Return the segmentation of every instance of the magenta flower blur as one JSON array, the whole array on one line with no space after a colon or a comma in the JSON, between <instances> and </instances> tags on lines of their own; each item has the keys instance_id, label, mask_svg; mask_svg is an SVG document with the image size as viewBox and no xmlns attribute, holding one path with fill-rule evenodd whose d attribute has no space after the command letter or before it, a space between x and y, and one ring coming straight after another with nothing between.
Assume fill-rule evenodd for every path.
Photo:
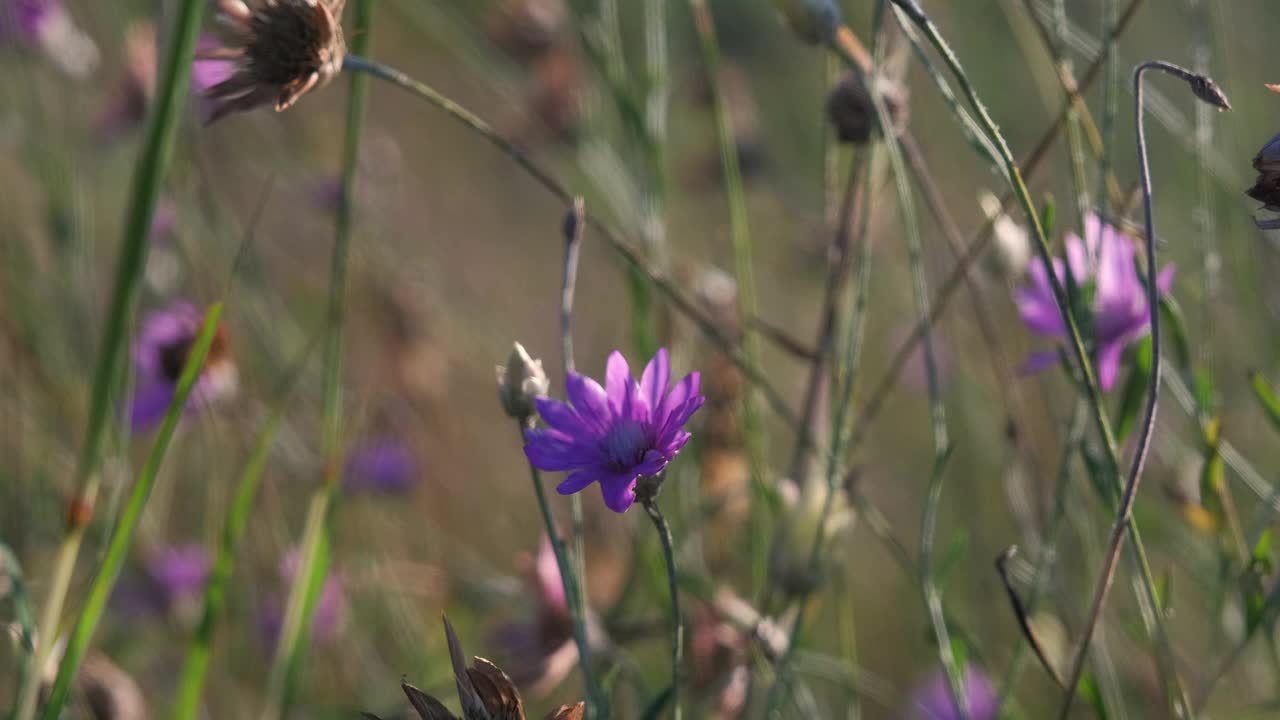
<instances>
[{"instance_id":1,"label":"magenta flower blur","mask_svg":"<svg viewBox=\"0 0 1280 720\"><path fill-rule=\"evenodd\" d=\"M628 363L617 350L609 356L604 388L593 379L571 372L566 381L567 403L539 397L535 405L548 428L526 430L525 454L533 465L545 471L570 471L569 477L556 488L560 494L574 494L598 481L606 506L622 514L635 502L635 485L640 476L652 476L662 471L692 436L682 427L706 399L699 393L699 373L693 372L669 389L670 369L667 350L662 349L648 362L638 383L631 375Z\"/></svg>"},{"instance_id":2,"label":"magenta flower blur","mask_svg":"<svg viewBox=\"0 0 1280 720\"><path fill-rule=\"evenodd\" d=\"M1090 215L1086 221L1085 240L1071 233L1066 240L1066 262L1080 290L1080 296L1086 300L1089 317L1081 319L1084 338L1090 347L1101 387L1105 392L1113 387L1117 379L1124 348L1148 334L1150 319L1145 287L1134 265L1135 248L1120 231L1102 222L1098 216ZM1069 339L1068 331L1059 313L1048 276L1042 263L1034 263L1029 267L1030 284L1017 292L1015 298L1022 320L1032 333L1064 342ZM1050 350L1031 354L1022 368L1025 373L1037 372L1058 363L1058 350ZM1169 291L1174 275L1174 267L1171 263L1159 272L1156 282L1161 295ZM1066 285L1065 267L1061 259L1054 258L1055 275Z\"/></svg>"},{"instance_id":3,"label":"magenta flower blur","mask_svg":"<svg viewBox=\"0 0 1280 720\"><path fill-rule=\"evenodd\" d=\"M395 438L383 437L366 440L349 453L346 465L344 488L348 493L369 493L400 494L409 490L417 474L415 461L411 451Z\"/></svg>"},{"instance_id":4,"label":"magenta flower blur","mask_svg":"<svg viewBox=\"0 0 1280 720\"><path fill-rule=\"evenodd\" d=\"M202 545L183 545L162 548L147 560L147 570L168 604L171 604L195 597L202 593L212 570L212 559Z\"/></svg>"},{"instance_id":5,"label":"magenta flower blur","mask_svg":"<svg viewBox=\"0 0 1280 720\"><path fill-rule=\"evenodd\" d=\"M136 431L148 429L158 423L163 417L173 396L189 351L197 338L203 321L203 313L187 301L175 301L162 310L145 315L133 349L133 361L136 373L135 389L130 402L129 415L131 427ZM209 403L234 393L238 383L237 369L229 360L225 335L220 326L207 356L205 365L190 397L189 408Z\"/></svg>"},{"instance_id":6,"label":"magenta flower blur","mask_svg":"<svg viewBox=\"0 0 1280 720\"><path fill-rule=\"evenodd\" d=\"M0 0L0 46L13 45L39 48L60 70L78 79L85 78L96 69L99 61L99 51L93 40L76 25L61 0Z\"/></svg>"},{"instance_id":7,"label":"magenta flower blur","mask_svg":"<svg viewBox=\"0 0 1280 720\"><path fill-rule=\"evenodd\" d=\"M948 679L942 672L936 671L926 681L915 689L911 698L914 720L958 720L961 716L951 695ZM996 689L986 675L973 667L965 667L963 680L970 720L996 720L1000 704Z\"/></svg>"},{"instance_id":8,"label":"magenta flower blur","mask_svg":"<svg viewBox=\"0 0 1280 720\"><path fill-rule=\"evenodd\" d=\"M340 577L332 573L326 576L319 596L316 601L311 626L312 639L321 643L330 643L337 639L345 625L348 612L348 604ZM264 608L259 617L259 627L264 643L269 646L274 646L283 628L285 605L280 597L276 597ZM293 548L284 556L279 568L280 577L285 587L290 587L296 579L300 562L300 554L297 548Z\"/></svg>"}]
</instances>

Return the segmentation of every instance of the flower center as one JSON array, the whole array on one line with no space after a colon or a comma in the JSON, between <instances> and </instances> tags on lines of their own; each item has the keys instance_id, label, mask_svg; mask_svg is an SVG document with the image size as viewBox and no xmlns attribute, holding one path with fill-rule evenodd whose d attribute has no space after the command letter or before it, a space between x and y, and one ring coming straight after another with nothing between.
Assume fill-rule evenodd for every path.
<instances>
[{"instance_id":1,"label":"flower center","mask_svg":"<svg viewBox=\"0 0 1280 720\"><path fill-rule=\"evenodd\" d=\"M650 445L648 435L643 424L637 421L624 421L613 425L603 439L603 445L606 456L613 467L622 471L641 462Z\"/></svg>"}]
</instances>

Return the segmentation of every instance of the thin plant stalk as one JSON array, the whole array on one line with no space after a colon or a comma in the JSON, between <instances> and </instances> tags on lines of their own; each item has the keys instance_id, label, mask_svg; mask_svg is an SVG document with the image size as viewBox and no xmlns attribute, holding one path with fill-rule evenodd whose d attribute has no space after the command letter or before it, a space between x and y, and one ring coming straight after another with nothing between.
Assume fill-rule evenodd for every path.
<instances>
[{"instance_id":1,"label":"thin plant stalk","mask_svg":"<svg viewBox=\"0 0 1280 720\"><path fill-rule=\"evenodd\" d=\"M895 350L884 375L872 388L854 426L853 435L848 452L856 450L884 406L884 402L901 377L908 359L917 349L922 339L923 325L917 323L910 334ZM994 219L988 219L973 236L962 257L940 285L932 301L928 315L929 324L936 323L974 265L984 254L993 236ZM1108 58L1107 54L1114 43L1130 26L1144 0L1130 0L1129 4L1108 36L1108 43L1090 64L1078 84L1078 92L1085 93L1102 73ZM1049 127L1042 135L1034 148L1020 164L1024 179L1029 179L1039 170L1058 136L1065 126L1067 115L1072 106L1072 101L1066 101ZM1017 194L1011 189L999 199L1002 210L1008 208Z\"/></svg>"},{"instance_id":2,"label":"thin plant stalk","mask_svg":"<svg viewBox=\"0 0 1280 720\"><path fill-rule=\"evenodd\" d=\"M725 190L728 206L735 271L738 316L745 319L757 316L756 285L753 264L754 251L733 121L720 82L720 51L712 14L705 0L689 0L712 100ZM762 514L766 504L760 501L767 495L765 436L753 389L748 389L742 396L743 439L746 445L751 478L757 501L752 503L751 558L752 579L757 589L763 586L767 569L767 543L763 540L767 532ZM740 340L746 358L754 366L760 367L760 339L750 324L743 322ZM808 422L802 415L801 423ZM810 444L806 439L801 446Z\"/></svg>"},{"instance_id":3,"label":"thin plant stalk","mask_svg":"<svg viewBox=\"0 0 1280 720\"><path fill-rule=\"evenodd\" d=\"M572 634L578 650L580 669L583 675L586 699L585 716L586 720L608 720L608 704L594 676L590 661L590 649L585 620L585 606L580 603L581 593L578 587L579 577L556 529L554 518L551 512L540 470L529 462L530 475L543 523L556 560L571 619ZM521 441L524 442L525 421L516 421Z\"/></svg>"},{"instance_id":4,"label":"thin plant stalk","mask_svg":"<svg viewBox=\"0 0 1280 720\"><path fill-rule=\"evenodd\" d=\"M580 196L573 200L570 218L573 226L565 228L565 244L560 313L562 361L565 377L575 371L572 330L572 320L577 274L585 225L585 202ZM580 494L575 493L570 498L571 535L574 547L575 570L578 577L577 590L579 594L577 604L581 610L587 607L584 510Z\"/></svg>"},{"instance_id":5,"label":"thin plant stalk","mask_svg":"<svg viewBox=\"0 0 1280 720\"><path fill-rule=\"evenodd\" d=\"M84 606L71 633L51 691L41 717L45 720L59 720L70 694L71 688L131 547L133 537L155 484L171 441L201 372L218 327L223 308L222 302L209 306L203 324L186 360L167 411L148 456L130 493L122 515L108 543L104 557L92 584Z\"/></svg>"},{"instance_id":6,"label":"thin plant stalk","mask_svg":"<svg viewBox=\"0 0 1280 720\"><path fill-rule=\"evenodd\" d=\"M1036 239L1036 250L1046 270L1058 309L1067 329L1071 353L1079 372L1096 428L1102 438L1106 452L1107 470L1121 487L1119 452L1092 365L1062 283L1053 269L1051 252L1040 217L1036 211L1020 171L1007 143L982 103L957 58L934 24L917 4L910 0L893 0L900 22L908 19L922 30L929 41L942 56L977 114L984 129L995 140L1005 165L1006 176ZM1136 528L1132 528L1134 536L1133 550L1140 569L1140 579L1149 604L1158 610L1151 614L1153 635L1157 646L1157 656L1163 667L1162 677L1169 683L1182 706L1189 709L1190 704L1173 660L1163 613L1158 611L1160 605L1154 579ZM1130 517L1126 523L1133 525Z\"/></svg>"},{"instance_id":7,"label":"thin plant stalk","mask_svg":"<svg viewBox=\"0 0 1280 720\"><path fill-rule=\"evenodd\" d=\"M653 523L660 539L670 594L672 621L671 684L670 701L673 720L680 720L683 716L679 690L683 664L684 627L679 602L678 576L671 531L657 503L653 493L644 493L640 500L647 514Z\"/></svg>"},{"instance_id":8,"label":"thin plant stalk","mask_svg":"<svg viewBox=\"0 0 1280 720\"><path fill-rule=\"evenodd\" d=\"M769 380L765 373L747 358L735 342L726 337L706 315L698 310L696 304L674 285L665 271L648 264L639 250L614 229L590 213L585 214L587 225L599 232L609 247L621 256L628 265L644 275L645 279L667 299L677 311L694 322L700 332L731 360L749 382L761 391L773 411L790 426L798 426L799 419L789 405L789 401ZM391 84L434 106L484 139L513 161L548 192L565 204L570 204L575 196L545 168L512 142L502 136L486 121L427 85L392 67L355 55L347 55L344 60L344 70L357 73L365 73Z\"/></svg>"},{"instance_id":9,"label":"thin plant stalk","mask_svg":"<svg viewBox=\"0 0 1280 720\"><path fill-rule=\"evenodd\" d=\"M258 433L248 459L242 471L223 527L221 540L205 588L201 616L189 646L178 683L178 688L171 716L172 720L196 720L207 676L213 639L225 607L236 554L248 524L263 472L288 407L288 397L301 373L303 363L310 354L309 348L286 381L280 397L262 429Z\"/></svg>"},{"instance_id":10,"label":"thin plant stalk","mask_svg":"<svg viewBox=\"0 0 1280 720\"><path fill-rule=\"evenodd\" d=\"M1152 206L1152 188L1144 123L1143 82L1146 71L1159 70L1186 81L1196 96L1204 102L1222 109L1231 108L1225 97L1207 77L1163 61L1147 61L1134 70L1135 116L1141 185L1143 191L1146 262L1146 287L1152 347L1152 356L1148 382L1146 402L1133 457L1111 533L1102 571L1097 582L1087 621L1073 660L1059 717L1064 720L1068 715L1086 659L1091 636L1099 621L1117 569L1120 553L1124 545L1155 425L1161 374L1159 290L1156 283L1157 271L1155 234ZM1183 717L1193 717L1194 709L1183 691L1179 698ZM1157 616L1165 613L1158 603L1152 609Z\"/></svg>"},{"instance_id":11,"label":"thin plant stalk","mask_svg":"<svg viewBox=\"0 0 1280 720\"><path fill-rule=\"evenodd\" d=\"M129 331L142 282L149 245L148 237L162 182L172 156L176 134L188 89L190 72L204 7L202 0L183 0L173 18L168 49L160 68L160 76L146 134L132 179L121 250L117 259L114 286L97 355L86 434L76 468L77 493L69 507L67 524L54 562L47 596L40 615L34 666L37 670L28 674L18 694L14 720L30 720L35 715L41 670L47 664L59 634L59 625L81 545L100 486L99 467L103 442L113 412L114 400L124 378Z\"/></svg>"},{"instance_id":12,"label":"thin plant stalk","mask_svg":"<svg viewBox=\"0 0 1280 720\"><path fill-rule=\"evenodd\" d=\"M263 720L278 720L289 705L293 682L303 657L301 651L310 632L315 606L328 569L330 518L338 497L343 449L341 441L343 348L348 260L355 218L355 191L360 148L368 95L368 77L353 74L350 85L344 146L342 186L335 224L335 240L332 253L327 308L327 324L323 355L321 457L324 464L322 484L313 495L309 506L295 579L291 586L281 631L268 678L267 699L262 716ZM355 0L355 24L351 35L351 50L356 53L366 52L370 42L373 5L372 0Z\"/></svg>"},{"instance_id":13,"label":"thin plant stalk","mask_svg":"<svg viewBox=\"0 0 1280 720\"><path fill-rule=\"evenodd\" d=\"M948 681L948 687L959 720L968 720L972 717L964 680L965 668L961 666L955 652L943 607L941 591L937 583L933 559L938 511L940 507L946 465L951 453L949 446L944 446L936 455L925 501L921 526L919 570L921 590L929 616L939 657Z\"/></svg>"}]
</instances>

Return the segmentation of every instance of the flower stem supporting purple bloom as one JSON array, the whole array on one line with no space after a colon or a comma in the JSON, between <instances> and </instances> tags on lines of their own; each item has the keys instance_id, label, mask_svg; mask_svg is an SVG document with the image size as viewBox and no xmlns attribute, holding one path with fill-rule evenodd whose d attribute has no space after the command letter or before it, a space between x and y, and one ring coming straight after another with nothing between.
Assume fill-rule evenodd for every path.
<instances>
[{"instance_id":1,"label":"flower stem supporting purple bloom","mask_svg":"<svg viewBox=\"0 0 1280 720\"><path fill-rule=\"evenodd\" d=\"M573 347L572 320L577 274L582 243L586 225L585 202L582 197L575 197L564 226L564 261L560 313L562 361L565 377L576 370ZM577 581L577 606L581 611L587 604L584 513L581 496L576 494L570 497L570 521ZM548 534L554 534L553 529L549 527Z\"/></svg>"},{"instance_id":2,"label":"flower stem supporting purple bloom","mask_svg":"<svg viewBox=\"0 0 1280 720\"><path fill-rule=\"evenodd\" d=\"M1138 442L1113 526L1103 568L1096 587L1088 620L1073 662L1059 716L1063 720L1068 716L1083 669L1093 632L1100 618L1117 570L1120 553L1124 545L1155 423L1161 368L1159 308L1159 292L1156 281L1156 253L1152 203L1152 190L1144 124L1143 79L1148 70L1160 70L1185 80L1200 100L1223 109L1231 108L1226 98L1209 78L1163 61L1149 61L1138 66L1134 72L1135 115L1141 184L1143 189L1146 250L1146 284L1152 343L1152 359L1144 416L1140 426ZM1177 700L1181 706L1180 717L1191 718L1194 712L1186 692L1179 692ZM1163 612L1157 604L1154 611L1158 614Z\"/></svg>"},{"instance_id":3,"label":"flower stem supporting purple bloom","mask_svg":"<svg viewBox=\"0 0 1280 720\"><path fill-rule=\"evenodd\" d=\"M652 521L661 541L669 588L672 614L672 649L671 662L672 676L670 692L670 703L673 709L672 714L673 720L681 720L682 714L679 692L680 680L683 663L683 640L684 630L679 603L678 579L671 531L656 501L657 490L662 483L662 475L654 478L642 478L637 495L639 500Z\"/></svg>"},{"instance_id":4,"label":"flower stem supporting purple bloom","mask_svg":"<svg viewBox=\"0 0 1280 720\"><path fill-rule=\"evenodd\" d=\"M579 664L582 673L586 699L585 717L589 720L605 720L608 716L608 706L594 677L590 659L590 651L585 622L585 599L581 589L579 572L575 569L557 532L546 494L540 470L530 462L529 468L535 494L546 532L556 560L571 621L573 638L578 649ZM522 422L516 422L523 444L525 427Z\"/></svg>"}]
</instances>

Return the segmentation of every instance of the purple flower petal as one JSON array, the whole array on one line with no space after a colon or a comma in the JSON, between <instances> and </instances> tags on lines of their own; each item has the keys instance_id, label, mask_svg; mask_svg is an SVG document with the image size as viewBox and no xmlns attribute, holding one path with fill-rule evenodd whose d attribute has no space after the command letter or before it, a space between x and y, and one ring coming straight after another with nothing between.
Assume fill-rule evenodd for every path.
<instances>
[{"instance_id":1,"label":"purple flower petal","mask_svg":"<svg viewBox=\"0 0 1280 720\"><path fill-rule=\"evenodd\" d=\"M667 348L661 348L648 363L643 372L641 382L641 392L646 399L651 412L656 414L666 393L670 380L670 366Z\"/></svg>"},{"instance_id":2,"label":"purple flower petal","mask_svg":"<svg viewBox=\"0 0 1280 720\"><path fill-rule=\"evenodd\" d=\"M569 471L598 461L597 452L590 448L581 446L550 431L527 430L526 437L525 453L530 462L541 469L549 471Z\"/></svg>"},{"instance_id":3,"label":"purple flower petal","mask_svg":"<svg viewBox=\"0 0 1280 720\"><path fill-rule=\"evenodd\" d=\"M606 476L599 481L603 498L606 505L609 509L617 513L625 513L635 501L635 494L634 490L638 475L628 473Z\"/></svg>"},{"instance_id":4,"label":"purple flower petal","mask_svg":"<svg viewBox=\"0 0 1280 720\"><path fill-rule=\"evenodd\" d=\"M167 383L159 383L151 381L140 382L140 385L135 389L130 400L129 415L129 421L132 431L136 433L148 430L160 423L173 399L175 387Z\"/></svg>"},{"instance_id":5,"label":"purple flower petal","mask_svg":"<svg viewBox=\"0 0 1280 720\"><path fill-rule=\"evenodd\" d=\"M580 416L574 409L562 402L548 398L539 397L534 400L535 406L539 414L547 424L551 428L570 435L580 434L584 431L585 424Z\"/></svg>"},{"instance_id":6,"label":"purple flower petal","mask_svg":"<svg viewBox=\"0 0 1280 720\"><path fill-rule=\"evenodd\" d=\"M588 469L584 470L579 470L570 474L567 478L558 485L556 489L559 494L566 495L570 495L579 492L598 480L601 476L600 473L593 469Z\"/></svg>"},{"instance_id":7,"label":"purple flower petal","mask_svg":"<svg viewBox=\"0 0 1280 720\"><path fill-rule=\"evenodd\" d=\"M604 389L593 379L576 373L570 373L566 379L566 391L569 402L582 420L586 428L597 437L602 437L607 431L612 419L607 396Z\"/></svg>"},{"instance_id":8,"label":"purple flower petal","mask_svg":"<svg viewBox=\"0 0 1280 720\"><path fill-rule=\"evenodd\" d=\"M628 363L621 353L615 350L609 355L607 363L605 389L607 394L610 407L616 415L620 413L627 396L627 385L630 380L630 372Z\"/></svg>"},{"instance_id":9,"label":"purple flower petal","mask_svg":"<svg viewBox=\"0 0 1280 720\"><path fill-rule=\"evenodd\" d=\"M1116 341L1100 346L1097 353L1097 369L1099 385L1104 392L1111 390L1115 383L1119 374L1120 363L1126 343L1122 341Z\"/></svg>"}]
</instances>

